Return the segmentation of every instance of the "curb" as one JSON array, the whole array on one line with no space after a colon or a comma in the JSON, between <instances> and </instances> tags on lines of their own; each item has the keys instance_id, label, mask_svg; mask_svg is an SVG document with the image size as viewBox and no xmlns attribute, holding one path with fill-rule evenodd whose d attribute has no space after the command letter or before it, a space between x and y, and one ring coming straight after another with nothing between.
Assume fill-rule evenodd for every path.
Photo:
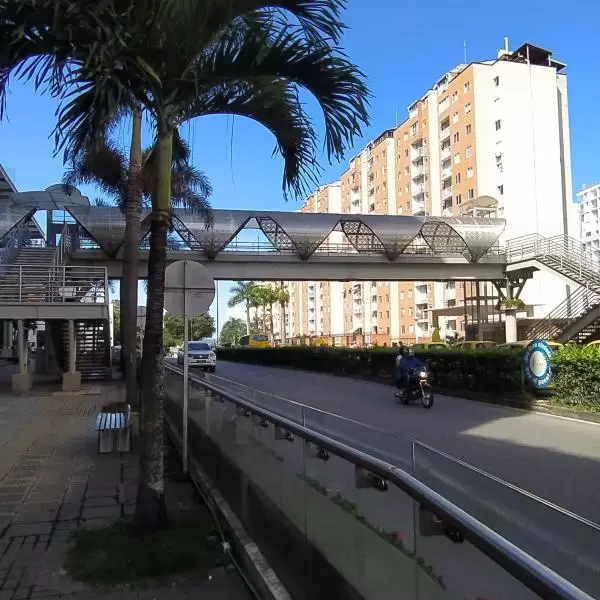
<instances>
[{"instance_id":1,"label":"curb","mask_svg":"<svg viewBox=\"0 0 600 600\"><path fill-rule=\"evenodd\" d=\"M242 560L244 569L249 576L252 584L257 587L259 598L267 600L292 600L292 596L286 590L260 550L257 545L247 532L242 523L202 468L200 464L193 456L188 455L188 473L198 491L210 507L211 511L217 513L225 521L227 530L231 535L233 544ZM165 418L169 434L175 443L176 450L180 454L181 442L180 436L166 416Z\"/></svg>"}]
</instances>

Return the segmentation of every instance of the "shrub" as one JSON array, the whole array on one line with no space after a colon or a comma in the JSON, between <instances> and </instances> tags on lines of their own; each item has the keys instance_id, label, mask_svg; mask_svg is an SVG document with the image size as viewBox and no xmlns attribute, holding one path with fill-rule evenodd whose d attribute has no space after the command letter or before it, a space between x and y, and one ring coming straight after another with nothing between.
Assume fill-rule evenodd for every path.
<instances>
[{"instance_id":1,"label":"shrub","mask_svg":"<svg viewBox=\"0 0 600 600\"><path fill-rule=\"evenodd\" d=\"M431 341L434 342L441 342L442 340L439 329L437 327L433 329Z\"/></svg>"},{"instance_id":2,"label":"shrub","mask_svg":"<svg viewBox=\"0 0 600 600\"><path fill-rule=\"evenodd\" d=\"M416 357L426 362L430 370L432 385L450 390L468 390L476 392L521 394L522 390L521 350L507 349L455 349L449 348L415 352ZM273 348L222 348L218 350L220 360L296 368L333 374L359 377L392 383L397 351L392 348L355 349L330 347L314 348L300 346Z\"/></svg>"},{"instance_id":3,"label":"shrub","mask_svg":"<svg viewBox=\"0 0 600 600\"><path fill-rule=\"evenodd\" d=\"M552 353L551 363L554 374L556 397L559 401L576 407L589 408L600 411L600 346L584 346L568 345Z\"/></svg>"}]
</instances>

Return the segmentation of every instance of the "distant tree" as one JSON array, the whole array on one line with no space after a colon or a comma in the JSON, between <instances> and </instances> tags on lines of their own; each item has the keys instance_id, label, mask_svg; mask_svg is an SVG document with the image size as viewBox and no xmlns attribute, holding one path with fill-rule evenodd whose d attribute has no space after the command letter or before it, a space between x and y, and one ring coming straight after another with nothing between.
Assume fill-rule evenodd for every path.
<instances>
[{"instance_id":1,"label":"distant tree","mask_svg":"<svg viewBox=\"0 0 600 600\"><path fill-rule=\"evenodd\" d=\"M255 294L256 283L251 281L247 282L239 281L230 289L231 296L228 301L228 306L232 308L240 304L244 304L246 315L246 325L247 329L246 333L250 333L251 325L250 312L250 308L253 307L253 301L256 299Z\"/></svg>"},{"instance_id":2,"label":"distant tree","mask_svg":"<svg viewBox=\"0 0 600 600\"><path fill-rule=\"evenodd\" d=\"M121 345L121 327L120 323L121 319L121 312L120 301L115 300L112 302L113 308L113 345Z\"/></svg>"},{"instance_id":3,"label":"distant tree","mask_svg":"<svg viewBox=\"0 0 600 600\"><path fill-rule=\"evenodd\" d=\"M240 338L247 334L247 325L242 319L236 318L230 318L225 323L222 328L219 340L220 344L237 344Z\"/></svg>"},{"instance_id":4,"label":"distant tree","mask_svg":"<svg viewBox=\"0 0 600 600\"><path fill-rule=\"evenodd\" d=\"M184 338L184 322L183 318L170 313L166 313L163 318L163 347L168 348L182 345ZM189 337L190 340L212 337L216 329L213 317L207 314L202 314L190 320Z\"/></svg>"}]
</instances>

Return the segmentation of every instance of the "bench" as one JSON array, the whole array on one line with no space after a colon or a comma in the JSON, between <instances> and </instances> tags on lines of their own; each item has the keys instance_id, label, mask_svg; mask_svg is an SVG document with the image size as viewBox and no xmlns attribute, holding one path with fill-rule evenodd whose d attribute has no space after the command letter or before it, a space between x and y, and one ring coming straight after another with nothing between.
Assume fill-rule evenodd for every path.
<instances>
[{"instance_id":1,"label":"bench","mask_svg":"<svg viewBox=\"0 0 600 600\"><path fill-rule=\"evenodd\" d=\"M131 410L129 405L125 412L100 412L97 416L95 429L98 433L98 453L109 453L115 450L118 452L127 452L131 451L131 433L132 427Z\"/></svg>"}]
</instances>

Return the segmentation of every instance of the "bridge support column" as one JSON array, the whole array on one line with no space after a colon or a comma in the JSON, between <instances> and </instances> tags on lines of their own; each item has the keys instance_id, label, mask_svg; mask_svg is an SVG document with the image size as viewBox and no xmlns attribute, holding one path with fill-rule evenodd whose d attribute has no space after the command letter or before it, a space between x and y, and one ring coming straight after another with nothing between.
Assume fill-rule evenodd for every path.
<instances>
[{"instance_id":1,"label":"bridge support column","mask_svg":"<svg viewBox=\"0 0 600 600\"><path fill-rule=\"evenodd\" d=\"M505 328L505 343L513 343L518 341L517 314L519 308L510 305L509 300L518 299L525 284L526 278L514 279L507 277L505 281L493 281L494 285L498 291L500 296L500 301L496 308L501 308L504 304Z\"/></svg>"},{"instance_id":2,"label":"bridge support column","mask_svg":"<svg viewBox=\"0 0 600 600\"><path fill-rule=\"evenodd\" d=\"M81 373L76 371L76 347L75 324L74 320L68 320L68 339L69 371L63 374L63 391L68 392L78 391L81 386Z\"/></svg>"},{"instance_id":3,"label":"bridge support column","mask_svg":"<svg viewBox=\"0 0 600 600\"><path fill-rule=\"evenodd\" d=\"M32 377L28 370L28 362L27 358L28 354L28 348L26 348L26 341L25 336L24 323L22 319L17 320L17 330L18 332L17 347L19 372L12 375L12 391L18 393L26 393L31 389L32 381Z\"/></svg>"}]
</instances>

